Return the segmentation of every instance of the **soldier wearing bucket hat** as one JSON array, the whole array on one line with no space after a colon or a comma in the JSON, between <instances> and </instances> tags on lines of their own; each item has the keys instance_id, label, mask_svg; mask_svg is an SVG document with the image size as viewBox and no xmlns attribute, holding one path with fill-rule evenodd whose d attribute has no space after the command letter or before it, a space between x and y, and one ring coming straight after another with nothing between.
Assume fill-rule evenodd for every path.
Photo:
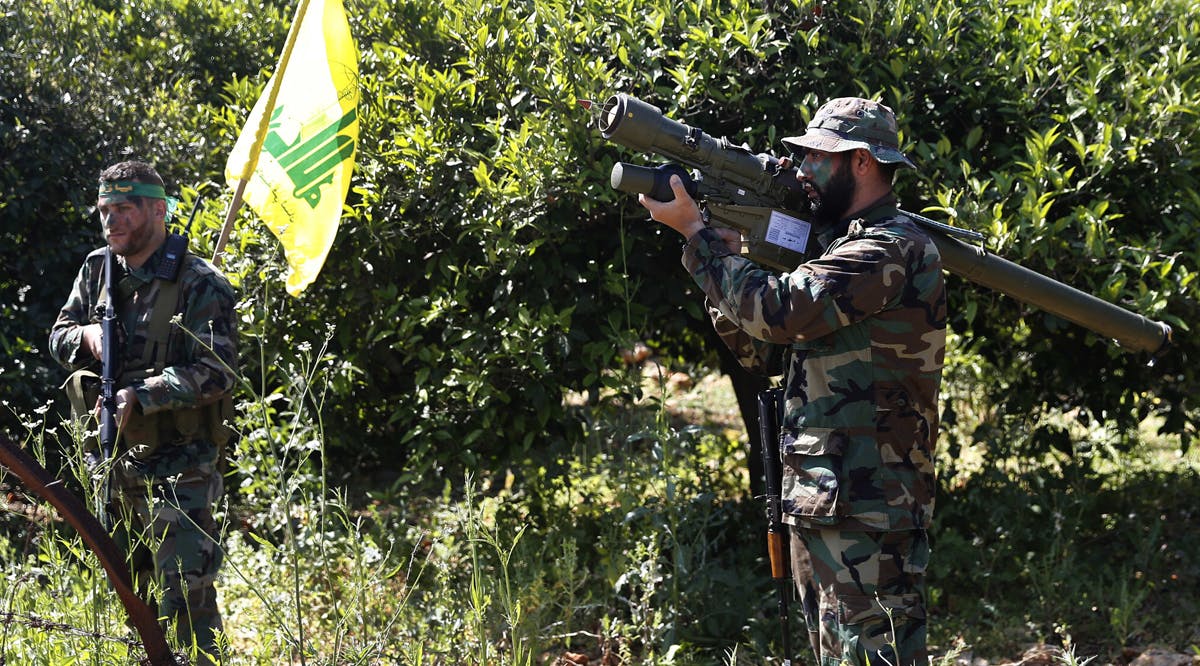
<instances>
[{"instance_id":1,"label":"soldier wearing bucket hat","mask_svg":"<svg viewBox=\"0 0 1200 666\"><path fill-rule=\"evenodd\" d=\"M789 524L792 566L817 666L888 664L899 666L926 665L926 570L935 485L933 462L938 423L938 402L945 345L946 301L940 254L925 231L900 212L891 184L898 168L916 168L900 149L895 115L886 105L860 98L838 98L820 107L802 135L782 139L797 159L797 177L808 193L822 254L783 274L762 268L739 254L737 232L707 227L696 204L676 178L672 183L675 199L667 203L641 197L652 218L684 235L683 265L704 293L715 330L748 371L769 376L784 375L779 448L784 523Z\"/></svg>"}]
</instances>

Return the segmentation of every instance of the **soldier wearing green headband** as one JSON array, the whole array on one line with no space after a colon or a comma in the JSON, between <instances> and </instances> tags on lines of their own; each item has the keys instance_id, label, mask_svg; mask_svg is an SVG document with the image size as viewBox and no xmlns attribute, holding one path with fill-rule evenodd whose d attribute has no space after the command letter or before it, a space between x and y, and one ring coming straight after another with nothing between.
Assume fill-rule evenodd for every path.
<instances>
[{"instance_id":1,"label":"soldier wearing green headband","mask_svg":"<svg viewBox=\"0 0 1200 666\"><path fill-rule=\"evenodd\" d=\"M706 295L714 328L749 371L784 376L784 405L781 420L782 506L790 529L793 570L818 666L927 665L925 576L935 487L933 456L938 427L938 399L945 348L946 302L940 255L928 234L901 212L891 186L896 169L915 166L900 150L896 120L890 108L865 98L837 98L820 107L803 135L782 139L798 161L797 178L807 191L823 254L783 274L761 268L738 254L738 233L706 226L696 204L675 177L671 203L641 198L652 217L685 236L683 264Z\"/></svg>"},{"instance_id":2,"label":"soldier wearing green headband","mask_svg":"<svg viewBox=\"0 0 1200 666\"><path fill-rule=\"evenodd\" d=\"M230 283L210 262L186 252L177 275L158 269L164 263L167 215L172 203L157 172L148 164L132 161L114 165L101 172L97 204L107 245L118 258L118 275L114 276L116 312L123 335L112 341L102 339L98 307L104 300L104 247L88 254L50 334L49 347L54 358L74 373L66 384L77 418L94 419L96 374L105 344L119 344L119 374L116 378L118 441L111 473L110 511L119 518L114 536L128 551L139 590L174 624L181 648L199 650L192 663L214 663L222 624L214 586L223 556L213 510L223 493L222 452L231 435L232 397L237 367L235 297Z\"/></svg>"}]
</instances>

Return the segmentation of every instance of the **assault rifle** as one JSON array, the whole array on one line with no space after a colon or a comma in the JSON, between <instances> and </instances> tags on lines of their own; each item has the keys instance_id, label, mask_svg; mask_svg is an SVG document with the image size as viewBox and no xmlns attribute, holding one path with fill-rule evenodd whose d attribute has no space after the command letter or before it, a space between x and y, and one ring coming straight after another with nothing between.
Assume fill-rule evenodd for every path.
<instances>
[{"instance_id":1,"label":"assault rifle","mask_svg":"<svg viewBox=\"0 0 1200 666\"><path fill-rule=\"evenodd\" d=\"M773 579L777 585L778 611L781 634L782 666L791 666L791 639L789 623L789 599L792 594L792 579L788 557L787 531L782 519L782 475L779 443L783 390L777 387L760 392L757 397L757 403L765 484L768 555Z\"/></svg>"},{"instance_id":2,"label":"assault rifle","mask_svg":"<svg viewBox=\"0 0 1200 666\"><path fill-rule=\"evenodd\" d=\"M104 283L105 299L102 305L101 329L102 333L102 366L100 386L100 424L101 465L97 468L104 476L97 502L96 514L105 529L112 529L113 522L107 511L111 479L111 463L118 433L115 381L118 373L119 346L118 321L116 310L116 286L113 281L116 270L116 256L110 247L106 247L104 258Z\"/></svg>"},{"instance_id":3,"label":"assault rifle","mask_svg":"<svg viewBox=\"0 0 1200 666\"><path fill-rule=\"evenodd\" d=\"M691 196L700 203L708 224L736 229L746 239L741 254L754 261L784 271L792 271L801 263L820 254L810 238L821 231L799 211L808 210L793 167L785 168L778 158L734 144L726 138L715 139L702 131L665 117L658 108L626 94L611 95L599 111L598 126L604 138L628 148L661 156L673 162L652 169L622 162L614 165L610 178L611 187L629 193L643 193L662 202L673 199L668 177L679 174ZM901 211L927 230L940 251L944 268L971 281L1006 294L1118 342L1124 348L1158 354L1170 344L1172 331L1167 324L1149 319L999 257L962 240L982 242L983 234L953 227L910 212Z\"/></svg>"}]
</instances>

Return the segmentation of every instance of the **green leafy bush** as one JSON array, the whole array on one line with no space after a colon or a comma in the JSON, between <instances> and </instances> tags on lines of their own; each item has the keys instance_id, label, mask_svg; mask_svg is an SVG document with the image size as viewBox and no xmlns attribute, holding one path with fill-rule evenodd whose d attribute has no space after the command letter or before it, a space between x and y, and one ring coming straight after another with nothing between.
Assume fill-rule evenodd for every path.
<instances>
[{"instance_id":1,"label":"green leafy bush","mask_svg":"<svg viewBox=\"0 0 1200 666\"><path fill-rule=\"evenodd\" d=\"M641 338L665 355L712 363L712 347L694 292L676 263L678 243L605 183L613 161L642 159L603 142L577 102L624 90L658 105L670 116L765 151L802 126L820 100L850 94L878 97L899 110L904 141L922 167L898 182L906 206L988 234L990 250L1175 327L1177 344L1152 367L1074 325L951 277L952 345L958 351L947 377L970 384L949 413L1072 414L1082 422L1115 423L1126 434L1151 414L1186 448L1195 429L1193 345L1187 333L1196 314L1196 142L1195 13L1178 1L1091 4L1061 0L914 4L910 2L753 3L509 2L499 8L473 1L381 3L352 0L348 8L361 55L362 137L356 178L339 238L318 283L298 300L278 296L279 250L250 214L243 213L225 262L243 292L246 338L265 347L247 366L262 366L272 386L289 382L284 368L296 345L324 340L341 369L323 406L326 434L340 461L401 461L413 479L444 466L486 466L550 442L578 440L582 426L562 407L565 390L600 395L621 347ZM39 348L74 264L95 241L88 211L92 173L116 156L137 155L156 160L189 201L200 183L220 182L224 158L277 53L290 12L272 3L159 0L133 8L79 0L38 13L5 12L4 109L5 186L18 195L4 202L4 292L5 398L30 408L49 399L56 377ZM1010 451L1003 436L991 438L996 456L1047 450L1059 436L1051 430L1037 432L1028 451ZM196 245L210 250L218 211L204 211Z\"/></svg>"},{"instance_id":2,"label":"green leafy bush","mask_svg":"<svg viewBox=\"0 0 1200 666\"><path fill-rule=\"evenodd\" d=\"M1016 604L1050 603L1044 614L993 606L1041 637L1065 621L1110 647L1166 623L1138 619L1195 591L1165 582L1194 572L1189 559L1145 551L1144 543L1191 544L1172 523L1158 537L1143 530L1161 487L1190 492L1193 480L1155 477L1116 478L1100 463L1144 440L1134 428L1147 417L1185 451L1196 429L1195 344L1188 333L1197 314L1197 27L1194 3L1171 0L1095 3L1066 0L683 2L347 0L361 56L362 134L356 177L337 242L317 283L298 300L283 294L278 246L250 214L242 212L223 266L240 288L245 372L257 385L242 394L243 439L235 481L233 561L263 569L231 595L251 607L258 588L322 617L334 649L419 663L426 645L455 659L486 652L488 640L572 647L571 639L539 632L549 625L628 657L710 663L714 654L744 641L764 655L773 634L749 608L761 608L763 589L740 582L754 553L730 477L686 476L688 464L731 460L727 442L660 427L648 438L627 440L605 431L641 389L618 361L620 348L643 339L665 358L696 365L716 362L698 296L677 263L679 242L606 183L613 162L644 160L603 141L578 101L627 91L708 132L766 151L802 127L820 102L839 95L875 96L899 111L903 140L922 168L897 181L905 207L989 234L988 250L1175 327L1177 344L1152 367L1078 327L951 276L952 337L946 377L945 468L936 613L958 613L971 570L989 570L982 607L1013 586L1034 590ZM0 258L0 398L18 415L56 398L61 375L41 345L81 257L100 241L90 211L96 172L126 155L152 159L190 204L203 184L221 183L225 157L279 52L294 4L273 1L151 0L136 4L74 0L27 10L0 3L0 152ZM362 641L340 595L386 599L384 590L410 596L362 621L405 646L403 656ZM379 503L361 512L311 513L332 478L372 485ZM371 560L381 579L339 588L329 571L361 570L373 547L434 563L419 589L402 559ZM1093 514L1128 536L1111 547L1154 579L1156 588L1139 587L1134 571L1068 545L1104 543ZM538 597L502 600L506 557L555 565L517 574L553 604L535 613ZM973 476L954 467L966 451L979 451L984 470L1021 457L1031 466L1014 480L991 472ZM209 200L192 238L197 252L211 254L223 206ZM286 620L274 624L255 658L297 647L299 629ZM472 504L459 482L465 467L491 486ZM1069 472L1040 464L1067 455L1096 467ZM1096 584L1063 582L1072 566L1097 571ZM328 572L294 565L314 553L330 556ZM531 471L510 488L495 480L508 468ZM566 404L566 394L586 396L603 416ZM1097 614L1069 606L1071 594L1111 611ZM1008 516L1032 495L1044 513ZM319 392L307 386L314 363L325 369ZM449 548L474 543L474 559ZM662 501L672 474L676 503ZM637 460L663 465L644 476ZM312 583L317 602L295 593Z\"/></svg>"}]
</instances>

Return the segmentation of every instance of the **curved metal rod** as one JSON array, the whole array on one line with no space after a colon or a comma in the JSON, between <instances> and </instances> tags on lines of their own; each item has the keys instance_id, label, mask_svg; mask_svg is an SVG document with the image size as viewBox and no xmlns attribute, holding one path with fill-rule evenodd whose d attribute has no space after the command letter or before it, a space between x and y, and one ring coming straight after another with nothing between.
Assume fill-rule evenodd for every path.
<instances>
[{"instance_id":1,"label":"curved metal rod","mask_svg":"<svg viewBox=\"0 0 1200 666\"><path fill-rule=\"evenodd\" d=\"M17 476L31 490L52 504L69 524L80 534L88 548L96 554L124 607L147 652L147 660L143 662L152 666L176 666L176 661L153 609L136 594L122 553L94 516L87 509L81 500L18 446L0 435L0 462Z\"/></svg>"}]
</instances>

